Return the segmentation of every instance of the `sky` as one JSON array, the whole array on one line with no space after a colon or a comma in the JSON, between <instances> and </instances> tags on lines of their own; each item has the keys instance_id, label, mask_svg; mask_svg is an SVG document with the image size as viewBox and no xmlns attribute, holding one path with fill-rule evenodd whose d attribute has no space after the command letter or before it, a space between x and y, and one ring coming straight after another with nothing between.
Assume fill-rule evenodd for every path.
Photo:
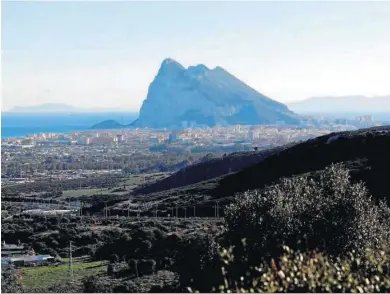
<instances>
[{"instance_id":1,"label":"sky","mask_svg":"<svg viewBox=\"0 0 390 294\"><path fill-rule=\"evenodd\" d=\"M31 2L2 1L2 110L5 111L15 106L27 106L45 103L62 103L85 108L114 108L138 111L147 94L148 87L165 58L173 58L184 66L203 64L210 67L220 66L263 94L284 103L300 100L314 96L343 95L390 95L390 2L199 2L158 2L51 1Z\"/></svg>"}]
</instances>

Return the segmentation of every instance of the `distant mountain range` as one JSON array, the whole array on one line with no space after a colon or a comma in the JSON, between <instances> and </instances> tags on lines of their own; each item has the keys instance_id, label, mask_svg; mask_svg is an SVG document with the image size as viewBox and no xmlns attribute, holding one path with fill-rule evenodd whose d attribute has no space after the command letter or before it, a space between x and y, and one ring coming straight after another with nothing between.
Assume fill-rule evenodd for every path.
<instances>
[{"instance_id":1,"label":"distant mountain range","mask_svg":"<svg viewBox=\"0 0 390 294\"><path fill-rule=\"evenodd\" d=\"M239 124L248 125L275 124L281 122L294 125L300 123L300 117L288 109L287 106L271 99L253 89L220 67L210 69L202 64L185 68L173 59L164 59L155 78L149 87L147 97L141 106L139 119L133 123L133 126L158 128L165 127L179 127L187 123L210 126L221 125L234 125Z\"/></svg>"},{"instance_id":2,"label":"distant mountain range","mask_svg":"<svg viewBox=\"0 0 390 294\"><path fill-rule=\"evenodd\" d=\"M32 106L16 106L9 110L9 112L15 112L36 113L46 113L51 112L49 113L68 112L74 112L78 109L74 107L66 104L56 103L46 103L48 104L44 104Z\"/></svg>"},{"instance_id":3,"label":"distant mountain range","mask_svg":"<svg viewBox=\"0 0 390 294\"><path fill-rule=\"evenodd\" d=\"M298 113L365 113L390 112L390 95L384 96L369 97L356 95L354 96L335 96L313 97L304 100L287 104L290 109Z\"/></svg>"}]
</instances>

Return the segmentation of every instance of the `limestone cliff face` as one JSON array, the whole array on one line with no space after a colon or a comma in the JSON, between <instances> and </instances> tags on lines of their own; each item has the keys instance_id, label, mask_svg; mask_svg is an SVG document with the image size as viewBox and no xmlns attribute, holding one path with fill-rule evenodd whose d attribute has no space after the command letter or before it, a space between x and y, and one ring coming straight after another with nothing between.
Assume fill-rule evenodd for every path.
<instances>
[{"instance_id":1,"label":"limestone cliff face","mask_svg":"<svg viewBox=\"0 0 390 294\"><path fill-rule=\"evenodd\" d=\"M251 88L220 67L210 69L203 65L191 66L187 69L177 62L171 59L165 59L162 64L157 75L149 87L147 96L142 105L139 118L134 124L140 127L150 127L154 128L167 127L180 127L183 122L193 122L199 125L206 125L210 126L240 124L272 124L282 120L288 124L299 124L299 117L282 104L270 99Z\"/></svg>"}]
</instances>

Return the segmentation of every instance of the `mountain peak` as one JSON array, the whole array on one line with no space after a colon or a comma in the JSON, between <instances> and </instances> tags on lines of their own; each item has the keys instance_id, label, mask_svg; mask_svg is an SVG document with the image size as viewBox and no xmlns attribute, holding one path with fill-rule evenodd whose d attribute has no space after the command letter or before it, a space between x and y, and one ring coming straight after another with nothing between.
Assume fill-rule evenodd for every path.
<instances>
[{"instance_id":1,"label":"mountain peak","mask_svg":"<svg viewBox=\"0 0 390 294\"><path fill-rule=\"evenodd\" d=\"M162 63L159 72L149 87L147 97L142 105L137 125L143 127L181 127L188 124L208 126L242 124L274 124L283 120L286 124L298 124L301 120L296 114L288 110L286 106L267 97L253 89L220 67L210 69L202 64L191 66L187 69L171 58L167 58Z\"/></svg>"},{"instance_id":2,"label":"mountain peak","mask_svg":"<svg viewBox=\"0 0 390 294\"><path fill-rule=\"evenodd\" d=\"M222 71L227 71L225 70L221 67L220 66L216 66L213 70Z\"/></svg>"},{"instance_id":3,"label":"mountain peak","mask_svg":"<svg viewBox=\"0 0 390 294\"><path fill-rule=\"evenodd\" d=\"M201 74L205 72L211 70L208 67L202 64L199 64L195 66L189 66L188 69L189 72L196 75Z\"/></svg>"},{"instance_id":4,"label":"mountain peak","mask_svg":"<svg viewBox=\"0 0 390 294\"><path fill-rule=\"evenodd\" d=\"M160 67L160 69L158 73L159 75L166 74L175 74L179 72L184 71L185 69L182 65L173 59L171 58L165 58Z\"/></svg>"}]
</instances>

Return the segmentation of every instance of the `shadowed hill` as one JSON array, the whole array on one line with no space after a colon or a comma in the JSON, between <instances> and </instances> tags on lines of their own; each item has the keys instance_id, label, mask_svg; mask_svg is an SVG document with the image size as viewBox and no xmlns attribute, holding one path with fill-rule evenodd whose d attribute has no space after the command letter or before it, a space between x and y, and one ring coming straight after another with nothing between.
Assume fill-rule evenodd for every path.
<instances>
[{"instance_id":1,"label":"shadowed hill","mask_svg":"<svg viewBox=\"0 0 390 294\"><path fill-rule=\"evenodd\" d=\"M333 133L303 142L289 147L285 146L268 154L257 155L253 152L231 154L229 160L223 158L215 159L187 167L184 171L175 174L170 178L145 188L142 194L138 194L132 201L136 203L157 203L162 215L166 215L172 208L181 207L178 215L184 216L184 208L191 208L196 204L196 216L214 216L215 212L214 206L218 200L221 208L232 201L236 193L256 189L260 189L276 183L282 178L305 174L316 177L328 166L334 163L343 163L350 171L352 181L363 181L374 199L385 199L390 206L390 126L347 132ZM194 181L201 180L207 170L207 176L216 175L220 172L227 173L227 163L231 161L238 160L245 161L248 165L239 171L221 175L201 182ZM127 201L116 205L115 209L122 210L127 208ZM188 182L195 182L185 185L184 174ZM191 216L189 209L186 216ZM258 162L251 165L252 160ZM221 170L213 171L214 167ZM151 209L150 216L154 213Z\"/></svg>"},{"instance_id":2,"label":"shadowed hill","mask_svg":"<svg viewBox=\"0 0 390 294\"><path fill-rule=\"evenodd\" d=\"M267 150L246 152L235 152L218 158L214 158L191 165L184 168L167 178L136 190L134 194L144 194L158 192L190 185L211 179L240 170L247 167L260 162L272 154L279 152L288 147L278 147Z\"/></svg>"},{"instance_id":3,"label":"shadowed hill","mask_svg":"<svg viewBox=\"0 0 390 294\"><path fill-rule=\"evenodd\" d=\"M220 180L216 188L209 192L215 197L223 197L231 195L235 193L258 188L262 188L269 184L273 183L281 178L321 170L333 163L344 162L351 171L352 180L364 181L372 194L376 198L386 199L390 204L390 126L366 129L362 129L357 131L336 133L325 135L291 147L279 153L270 156L260 163L254 165L236 173L225 177Z\"/></svg>"}]
</instances>

